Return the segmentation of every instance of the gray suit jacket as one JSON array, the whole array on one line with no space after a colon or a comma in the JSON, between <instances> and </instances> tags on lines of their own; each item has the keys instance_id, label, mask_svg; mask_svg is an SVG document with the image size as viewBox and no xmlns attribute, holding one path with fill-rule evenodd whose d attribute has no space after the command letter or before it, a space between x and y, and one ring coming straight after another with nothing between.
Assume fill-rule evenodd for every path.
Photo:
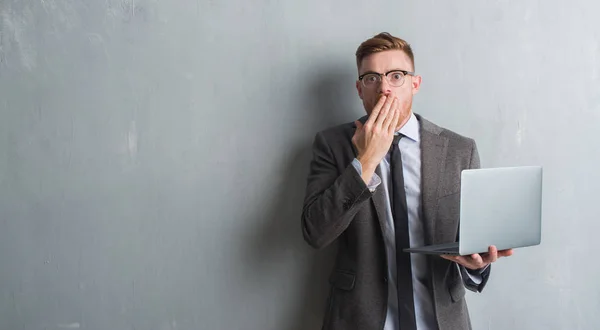
<instances>
[{"instance_id":1,"label":"gray suit jacket","mask_svg":"<svg viewBox=\"0 0 600 330\"><path fill-rule=\"evenodd\" d=\"M388 294L385 248L382 236L384 217L384 194L380 188L372 194L350 162L358 155L351 141L356 128L354 123L347 123L317 133L313 145L313 157L310 166L301 221L304 238L311 246L318 249L323 248L335 241L339 244L336 259L329 281L331 285L322 329L367 330L382 329L386 318ZM423 218L426 244L455 242L458 237L460 185L460 174L463 169L478 168L480 164L475 141L438 126L415 113L419 121L421 131L422 195ZM431 277L430 288L433 299L435 314L440 330L472 329L464 297L466 288L480 293L489 278L490 266L483 274L483 280L480 285L470 282L465 284L461 279L462 266L437 256L427 256ZM381 174L378 167L376 173Z\"/></svg>"}]
</instances>

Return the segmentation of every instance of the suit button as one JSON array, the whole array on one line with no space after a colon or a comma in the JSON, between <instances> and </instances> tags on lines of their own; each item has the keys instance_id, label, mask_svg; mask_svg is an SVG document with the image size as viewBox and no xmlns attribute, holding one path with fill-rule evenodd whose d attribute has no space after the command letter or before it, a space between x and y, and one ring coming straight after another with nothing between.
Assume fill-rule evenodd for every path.
<instances>
[{"instance_id":1,"label":"suit button","mask_svg":"<svg viewBox=\"0 0 600 330\"><path fill-rule=\"evenodd\" d=\"M388 280L387 276L386 275L385 277L384 275L383 280L386 284Z\"/></svg>"},{"instance_id":2,"label":"suit button","mask_svg":"<svg viewBox=\"0 0 600 330\"><path fill-rule=\"evenodd\" d=\"M348 210L351 206L351 203L349 199L347 198L346 197L343 201L343 205L342 205L344 209L344 210Z\"/></svg>"}]
</instances>

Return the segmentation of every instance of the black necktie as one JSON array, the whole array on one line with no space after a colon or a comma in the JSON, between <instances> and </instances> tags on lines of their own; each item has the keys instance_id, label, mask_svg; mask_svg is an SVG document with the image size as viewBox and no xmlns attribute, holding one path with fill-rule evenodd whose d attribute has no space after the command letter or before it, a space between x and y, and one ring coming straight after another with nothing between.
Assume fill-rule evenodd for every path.
<instances>
[{"instance_id":1,"label":"black necktie","mask_svg":"<svg viewBox=\"0 0 600 330\"><path fill-rule=\"evenodd\" d=\"M390 194L393 219L394 219L396 247L397 277L397 281L400 330L416 330L416 322L414 306L411 264L410 253L403 252L402 250L409 247L409 234L407 204L404 185L402 159L398 144L403 135L399 134L394 137L390 152L390 165L392 182Z\"/></svg>"}]
</instances>

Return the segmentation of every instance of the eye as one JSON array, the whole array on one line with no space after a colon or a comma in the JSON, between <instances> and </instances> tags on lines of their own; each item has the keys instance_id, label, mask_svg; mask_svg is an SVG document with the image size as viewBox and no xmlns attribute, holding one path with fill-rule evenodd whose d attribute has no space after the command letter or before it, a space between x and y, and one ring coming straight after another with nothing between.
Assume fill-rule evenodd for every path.
<instances>
[{"instance_id":1,"label":"eye","mask_svg":"<svg viewBox=\"0 0 600 330\"><path fill-rule=\"evenodd\" d=\"M365 82L370 83L376 82L378 81L378 77L377 75L369 74L364 77Z\"/></svg>"},{"instance_id":2,"label":"eye","mask_svg":"<svg viewBox=\"0 0 600 330\"><path fill-rule=\"evenodd\" d=\"M404 76L405 75L401 72L395 72L391 74L391 78L392 80L397 81L401 80Z\"/></svg>"}]
</instances>

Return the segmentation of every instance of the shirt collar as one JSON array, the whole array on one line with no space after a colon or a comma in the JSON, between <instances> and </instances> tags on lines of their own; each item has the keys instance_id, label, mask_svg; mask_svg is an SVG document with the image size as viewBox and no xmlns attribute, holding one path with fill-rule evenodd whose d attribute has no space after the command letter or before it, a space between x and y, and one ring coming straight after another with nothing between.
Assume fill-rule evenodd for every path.
<instances>
[{"instance_id":1,"label":"shirt collar","mask_svg":"<svg viewBox=\"0 0 600 330\"><path fill-rule=\"evenodd\" d=\"M419 124L418 120L412 111L409 119L405 125L399 130L399 134L400 133L407 137L416 142L419 142L420 139Z\"/></svg>"}]
</instances>

